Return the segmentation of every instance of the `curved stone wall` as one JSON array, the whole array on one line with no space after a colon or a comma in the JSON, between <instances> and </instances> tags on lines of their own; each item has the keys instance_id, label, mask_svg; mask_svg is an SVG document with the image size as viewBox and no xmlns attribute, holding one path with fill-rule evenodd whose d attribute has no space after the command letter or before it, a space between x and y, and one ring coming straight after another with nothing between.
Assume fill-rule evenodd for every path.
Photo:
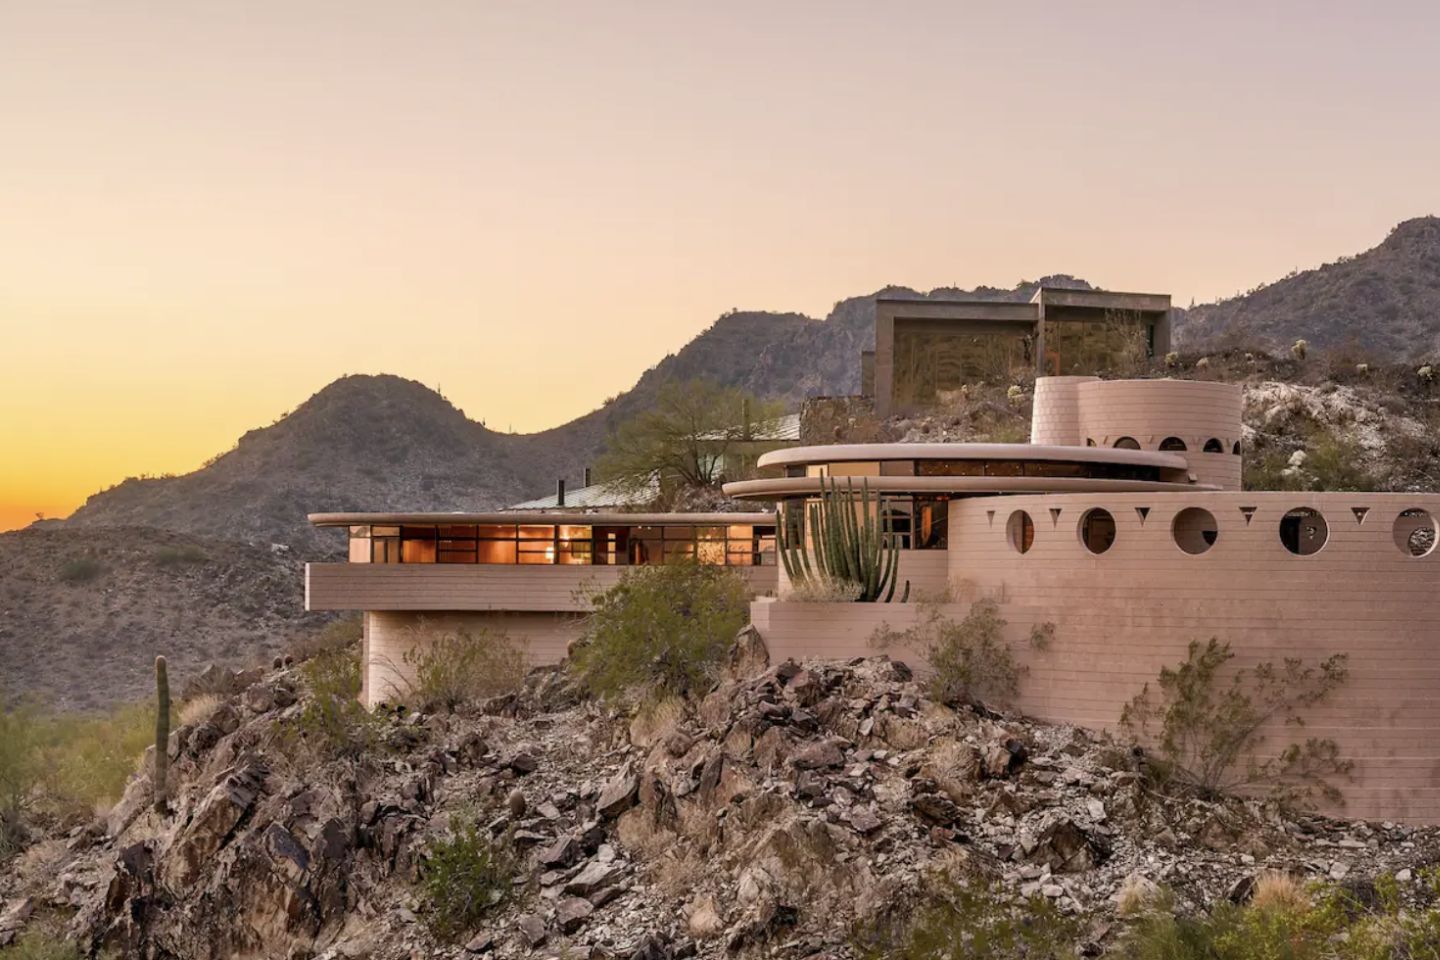
<instances>
[{"instance_id":1,"label":"curved stone wall","mask_svg":"<svg viewBox=\"0 0 1440 960\"><path fill-rule=\"evenodd\" d=\"M1188 642L1214 637L1230 643L1240 665L1298 656L1311 664L1337 652L1348 655L1349 679L1331 701L1312 708L1300 735L1333 738L1356 765L1352 782L1342 783L1348 816L1440 823L1440 551L1434 551L1434 517L1440 517L1440 495L1245 493L1013 497L957 501L951 506L950 576L961 598L997 597L1016 639L1038 624L1055 623L1055 639L1046 653L1025 650L1030 669L1019 706L1034 716L1096 727L1114 726L1122 706L1164 667L1183 660ZM1114 520L1113 545L1097 556L1082 543L1082 519L1092 507L1107 510ZM1014 512L1028 512L1035 531L1028 553L1017 552L1007 534ZM1298 506L1317 511L1292 530L1291 543L1309 555L1295 555L1281 542L1281 518ZM1297 736L1294 730L1274 730L1269 743L1276 749Z\"/></svg>"},{"instance_id":2,"label":"curved stone wall","mask_svg":"<svg viewBox=\"0 0 1440 960\"><path fill-rule=\"evenodd\" d=\"M1044 445L1083 446L1085 441L1081 423L1078 389L1081 384L1099 381L1094 376L1056 376L1037 378L1034 391L1030 443Z\"/></svg>"},{"instance_id":3,"label":"curved stone wall","mask_svg":"<svg viewBox=\"0 0 1440 960\"><path fill-rule=\"evenodd\" d=\"M1212 382L1169 380L1113 380L1074 384L1082 443L1111 448L1128 436L1143 450L1157 450L1170 437L1183 442L1185 456L1197 481L1230 490L1241 489L1241 460L1240 451L1243 395L1240 385ZM1208 453L1205 445L1218 442L1218 451Z\"/></svg>"},{"instance_id":4,"label":"curved stone wall","mask_svg":"<svg viewBox=\"0 0 1440 960\"><path fill-rule=\"evenodd\" d=\"M1440 824L1440 551L1435 548L1440 495L1195 492L1186 493L1013 496L965 499L951 504L947 616L963 618L976 598L998 601L1012 650L1027 669L1016 707L1030 716L1100 729L1116 727L1122 708L1160 673L1185 659L1188 643L1214 637L1231 645L1236 667L1296 657L1312 665L1338 652L1348 656L1349 679L1328 701L1306 710L1304 727L1268 730L1267 756L1300 737L1332 738L1355 767L1350 780L1337 782L1347 802L1334 812L1371 819ZM846 658L879 653L871 638L882 623L900 631L917 622L919 604L807 603L762 601L752 604L752 617L774 658ZM1110 547L1096 555L1081 540L1086 512L1107 510L1114 525L1095 524L1092 540ZM1281 539L1282 517L1301 506L1316 512L1288 528L1292 553ZM1027 642L1033 628L1054 623L1053 639L1042 651ZM887 652L923 668L923 651L901 647Z\"/></svg>"}]
</instances>

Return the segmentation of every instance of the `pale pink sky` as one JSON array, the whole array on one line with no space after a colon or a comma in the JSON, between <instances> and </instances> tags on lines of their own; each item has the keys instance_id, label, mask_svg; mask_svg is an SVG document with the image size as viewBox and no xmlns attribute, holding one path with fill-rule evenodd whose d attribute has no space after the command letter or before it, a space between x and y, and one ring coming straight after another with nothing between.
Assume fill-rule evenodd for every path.
<instances>
[{"instance_id":1,"label":"pale pink sky","mask_svg":"<svg viewBox=\"0 0 1440 960\"><path fill-rule=\"evenodd\" d=\"M134 473L185 472L344 372L395 372L439 387L471 415L499 428L542 429L588 411L733 306L824 313L834 300L885 285L1010 284L1048 272L1072 272L1104 286L1210 300L1377 243L1397 220L1440 211L1440 6L1432 3L392 3L70 3L0 2L0 528L70 511L87 493Z\"/></svg>"}]
</instances>

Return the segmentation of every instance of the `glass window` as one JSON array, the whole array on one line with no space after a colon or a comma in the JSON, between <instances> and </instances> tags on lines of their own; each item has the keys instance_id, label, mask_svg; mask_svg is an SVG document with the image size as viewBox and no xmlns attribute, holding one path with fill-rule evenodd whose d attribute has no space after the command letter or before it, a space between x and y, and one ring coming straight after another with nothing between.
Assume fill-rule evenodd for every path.
<instances>
[{"instance_id":1,"label":"glass window","mask_svg":"<svg viewBox=\"0 0 1440 960\"><path fill-rule=\"evenodd\" d=\"M555 527L551 525L519 525L519 538L523 540L553 540L555 535Z\"/></svg>"},{"instance_id":2,"label":"glass window","mask_svg":"<svg viewBox=\"0 0 1440 960\"><path fill-rule=\"evenodd\" d=\"M1015 477L1025 475L1025 464L1020 461L986 461L985 466L985 477Z\"/></svg>"},{"instance_id":3,"label":"glass window","mask_svg":"<svg viewBox=\"0 0 1440 960\"><path fill-rule=\"evenodd\" d=\"M372 563L400 563L400 541L398 537L372 538Z\"/></svg>"},{"instance_id":4,"label":"glass window","mask_svg":"<svg viewBox=\"0 0 1440 960\"><path fill-rule=\"evenodd\" d=\"M423 563L435 563L437 554L435 539L422 540L418 539L401 539L401 562L408 564Z\"/></svg>"},{"instance_id":5,"label":"glass window","mask_svg":"<svg viewBox=\"0 0 1440 960\"><path fill-rule=\"evenodd\" d=\"M1024 476L1063 478L1070 478L1085 477L1090 473L1084 465L1076 463L1070 463L1037 461L1024 464Z\"/></svg>"},{"instance_id":6,"label":"glass window","mask_svg":"<svg viewBox=\"0 0 1440 960\"><path fill-rule=\"evenodd\" d=\"M580 540L590 540L592 535L592 527L585 525L560 525L557 531L558 537L561 541Z\"/></svg>"},{"instance_id":7,"label":"glass window","mask_svg":"<svg viewBox=\"0 0 1440 960\"><path fill-rule=\"evenodd\" d=\"M349 527L349 536L352 538L363 538L367 539L371 536L370 527L367 525L353 525Z\"/></svg>"},{"instance_id":8,"label":"glass window","mask_svg":"<svg viewBox=\"0 0 1440 960\"><path fill-rule=\"evenodd\" d=\"M562 564L578 565L583 564L590 564L592 560L592 551L591 542L587 540L572 540L568 541L562 541L557 545L556 562Z\"/></svg>"},{"instance_id":9,"label":"glass window","mask_svg":"<svg viewBox=\"0 0 1440 960\"><path fill-rule=\"evenodd\" d=\"M984 476L984 462L977 460L921 460L916 463L919 476Z\"/></svg>"},{"instance_id":10,"label":"glass window","mask_svg":"<svg viewBox=\"0 0 1440 960\"><path fill-rule=\"evenodd\" d=\"M368 538L353 537L349 541L349 562L356 563L367 563L371 562L372 541Z\"/></svg>"},{"instance_id":11,"label":"glass window","mask_svg":"<svg viewBox=\"0 0 1440 960\"><path fill-rule=\"evenodd\" d=\"M398 537L401 529L397 526L373 526L371 535L374 537Z\"/></svg>"},{"instance_id":12,"label":"glass window","mask_svg":"<svg viewBox=\"0 0 1440 960\"><path fill-rule=\"evenodd\" d=\"M477 536L482 538L503 539L514 539L516 535L516 526L512 524L506 525L482 525L477 528Z\"/></svg>"},{"instance_id":13,"label":"glass window","mask_svg":"<svg viewBox=\"0 0 1440 960\"><path fill-rule=\"evenodd\" d=\"M727 549L726 542L722 540L707 540L699 542L696 546L696 557L700 563L707 564L722 565L726 563ZM673 545L667 543L667 550Z\"/></svg>"},{"instance_id":14,"label":"glass window","mask_svg":"<svg viewBox=\"0 0 1440 960\"><path fill-rule=\"evenodd\" d=\"M949 502L948 498L917 498L915 504L915 514L913 544L915 549L945 549L948 545L948 514Z\"/></svg>"},{"instance_id":15,"label":"glass window","mask_svg":"<svg viewBox=\"0 0 1440 960\"><path fill-rule=\"evenodd\" d=\"M477 529L475 525L441 525L438 529L438 534L441 539L474 539L477 535Z\"/></svg>"},{"instance_id":16,"label":"glass window","mask_svg":"<svg viewBox=\"0 0 1440 960\"><path fill-rule=\"evenodd\" d=\"M480 540L477 544L477 554L478 562L485 564L514 564L517 560L517 551L516 542L512 540Z\"/></svg>"}]
</instances>

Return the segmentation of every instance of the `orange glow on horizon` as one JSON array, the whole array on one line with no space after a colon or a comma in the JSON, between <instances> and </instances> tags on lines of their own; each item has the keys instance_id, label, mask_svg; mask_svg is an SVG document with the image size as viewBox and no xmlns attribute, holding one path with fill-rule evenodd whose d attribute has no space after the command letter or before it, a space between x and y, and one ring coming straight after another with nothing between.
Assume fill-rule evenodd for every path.
<instances>
[{"instance_id":1,"label":"orange glow on horizon","mask_svg":"<svg viewBox=\"0 0 1440 960\"><path fill-rule=\"evenodd\" d=\"M825 314L835 300L886 286L1003 285L1063 271L1113 289L1170 292L1178 305L1225 296L1378 243L1398 220L1440 211L1440 128L1428 123L1440 68L1432 54L1440 10L1222 2L1182 11L1130 0L1100 5L920 2L895 8L845 2L644 5L325 2L227 8L165 0L144 7L13 4L0 8L0 127L6 139L0 210L0 530L71 511L88 495L132 475L188 472L347 372L389 372L430 384L491 429L542 430L593 410L733 307Z\"/></svg>"}]
</instances>

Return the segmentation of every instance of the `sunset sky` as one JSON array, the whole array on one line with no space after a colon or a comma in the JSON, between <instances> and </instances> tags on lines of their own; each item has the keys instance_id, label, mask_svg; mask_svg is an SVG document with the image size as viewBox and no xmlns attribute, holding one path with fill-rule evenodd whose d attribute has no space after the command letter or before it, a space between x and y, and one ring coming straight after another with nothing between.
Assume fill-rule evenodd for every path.
<instances>
[{"instance_id":1,"label":"sunset sky","mask_svg":"<svg viewBox=\"0 0 1440 960\"><path fill-rule=\"evenodd\" d=\"M188 471L346 372L392 372L438 387L472 417L521 432L555 425L590 410L733 307L825 314L835 300L884 286L999 285L1064 271L1110 288L1171 292L1179 305L1221 297L1376 244L1398 220L1440 211L1440 4L1302 2L810 3L206 2L84 3L0 0L0 529L68 513L90 493L132 474Z\"/></svg>"}]
</instances>

